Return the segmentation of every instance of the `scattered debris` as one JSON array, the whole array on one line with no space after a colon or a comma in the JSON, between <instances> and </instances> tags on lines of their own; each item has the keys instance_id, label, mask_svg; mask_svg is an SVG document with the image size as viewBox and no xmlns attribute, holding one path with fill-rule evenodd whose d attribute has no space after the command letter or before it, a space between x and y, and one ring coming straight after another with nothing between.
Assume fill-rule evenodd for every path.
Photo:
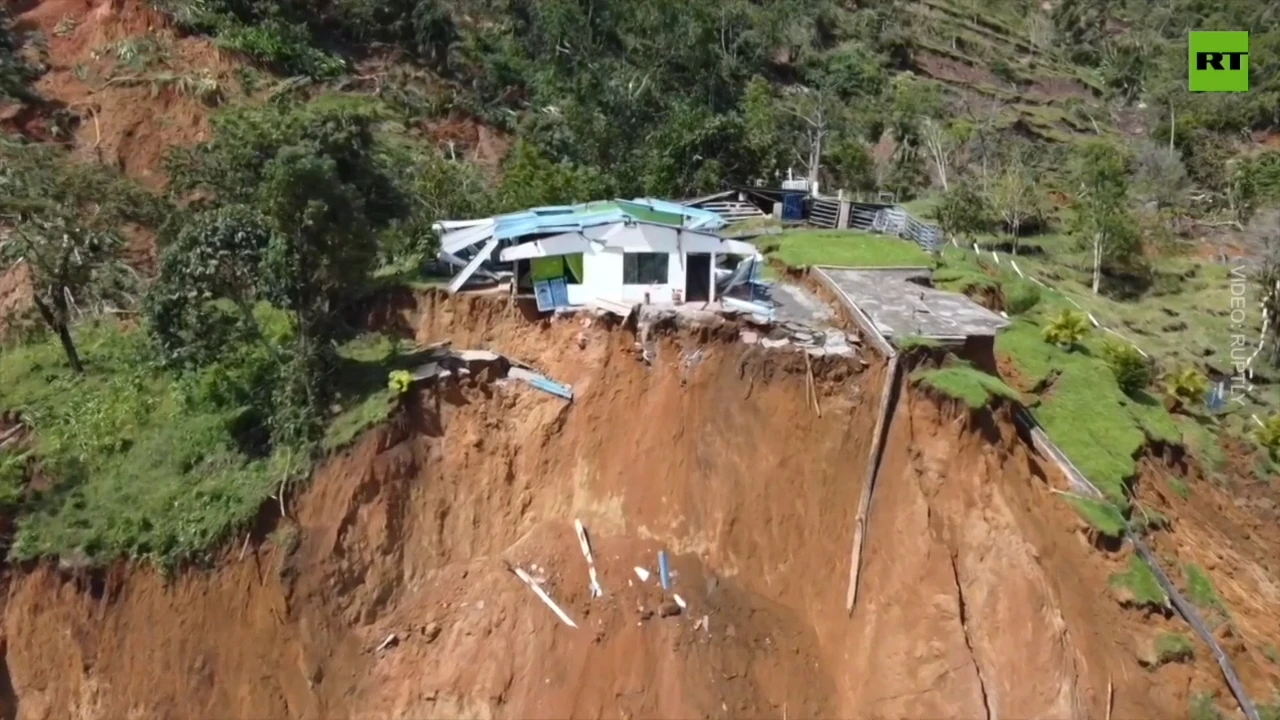
<instances>
[{"instance_id":1,"label":"scattered debris","mask_svg":"<svg viewBox=\"0 0 1280 720\"><path fill-rule=\"evenodd\" d=\"M694 629L709 632L709 616L704 614L699 620L695 622Z\"/></svg>"},{"instance_id":2,"label":"scattered debris","mask_svg":"<svg viewBox=\"0 0 1280 720\"><path fill-rule=\"evenodd\" d=\"M759 340L759 334L753 331L747 330L742 330L740 333L740 340L746 344L756 344Z\"/></svg>"},{"instance_id":3,"label":"scattered debris","mask_svg":"<svg viewBox=\"0 0 1280 720\"><path fill-rule=\"evenodd\" d=\"M563 398L572 401L573 395L571 386L555 382L543 376L523 368L513 367L508 373L509 377L523 381L535 388Z\"/></svg>"},{"instance_id":4,"label":"scattered debris","mask_svg":"<svg viewBox=\"0 0 1280 720\"><path fill-rule=\"evenodd\" d=\"M685 600L678 594L673 594L673 598L675 602L682 610L687 608L687 604Z\"/></svg>"},{"instance_id":5,"label":"scattered debris","mask_svg":"<svg viewBox=\"0 0 1280 720\"><path fill-rule=\"evenodd\" d=\"M661 583L664 590L671 590L671 577L668 556L666 550L660 550L658 556Z\"/></svg>"},{"instance_id":6,"label":"scattered debris","mask_svg":"<svg viewBox=\"0 0 1280 720\"><path fill-rule=\"evenodd\" d=\"M597 598L603 596L603 591L598 581L597 573L593 558L589 540L584 526L579 519L575 519L575 528L586 563L587 561L590 580L590 590L592 598Z\"/></svg>"},{"instance_id":7,"label":"scattered debris","mask_svg":"<svg viewBox=\"0 0 1280 720\"><path fill-rule=\"evenodd\" d=\"M753 302L727 296L720 298L722 304L728 309L734 310L761 317L764 321L772 320L774 313L774 307L761 303Z\"/></svg>"},{"instance_id":8,"label":"scattered debris","mask_svg":"<svg viewBox=\"0 0 1280 720\"><path fill-rule=\"evenodd\" d=\"M651 574L649 570L638 566L633 569L638 577L642 582L647 582Z\"/></svg>"},{"instance_id":9,"label":"scattered debris","mask_svg":"<svg viewBox=\"0 0 1280 720\"><path fill-rule=\"evenodd\" d=\"M669 602L663 604L659 611L659 616L663 618L678 616L682 613L682 608L674 602Z\"/></svg>"},{"instance_id":10,"label":"scattered debris","mask_svg":"<svg viewBox=\"0 0 1280 720\"><path fill-rule=\"evenodd\" d=\"M374 653L380 653L385 650L398 644L399 640L398 636L394 633L391 633L375 648Z\"/></svg>"},{"instance_id":11,"label":"scattered debris","mask_svg":"<svg viewBox=\"0 0 1280 720\"><path fill-rule=\"evenodd\" d=\"M441 626L437 623L434 622L427 625L423 631L424 637L428 644L432 642L438 638L442 631Z\"/></svg>"},{"instance_id":12,"label":"scattered debris","mask_svg":"<svg viewBox=\"0 0 1280 720\"><path fill-rule=\"evenodd\" d=\"M542 601L545 604L566 624L576 629L578 626L530 576L526 571L519 567L514 567L513 571Z\"/></svg>"}]
</instances>

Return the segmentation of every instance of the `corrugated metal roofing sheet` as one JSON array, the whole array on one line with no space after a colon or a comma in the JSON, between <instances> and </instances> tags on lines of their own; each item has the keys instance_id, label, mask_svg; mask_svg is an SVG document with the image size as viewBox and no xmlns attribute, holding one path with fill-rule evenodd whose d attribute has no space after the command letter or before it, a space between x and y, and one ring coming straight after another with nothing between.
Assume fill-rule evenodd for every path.
<instances>
[{"instance_id":1,"label":"corrugated metal roofing sheet","mask_svg":"<svg viewBox=\"0 0 1280 720\"><path fill-rule=\"evenodd\" d=\"M444 249L453 252L461 249L459 240L469 246L491 237L498 240L510 240L529 235L572 232L595 226L630 220L657 223L678 220L683 228L709 230L721 228L726 225L724 219L716 213L656 199L642 198L630 201L608 201L587 203L578 205L541 207L492 218L492 234L476 225L449 231L449 225L458 226L452 222L438 224L437 229L453 237L445 237Z\"/></svg>"}]
</instances>

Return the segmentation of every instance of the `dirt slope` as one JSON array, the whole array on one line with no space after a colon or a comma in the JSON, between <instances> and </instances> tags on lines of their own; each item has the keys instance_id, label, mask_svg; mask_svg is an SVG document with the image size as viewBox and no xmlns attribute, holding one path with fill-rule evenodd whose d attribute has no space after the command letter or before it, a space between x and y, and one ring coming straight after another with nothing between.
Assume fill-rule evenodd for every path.
<instances>
[{"instance_id":1,"label":"dirt slope","mask_svg":"<svg viewBox=\"0 0 1280 720\"><path fill-rule=\"evenodd\" d=\"M872 515L859 605L850 619L844 607L852 531L884 370L874 359L814 362L822 417L807 404L803 357L737 344L725 327L667 335L652 368L637 360L630 331L574 319L531 325L495 298L445 299L431 294L385 309L380 319L425 341L451 337L460 346L489 346L529 361L576 388L573 405L517 384L477 385L424 394L391 426L372 432L323 468L266 545L236 543L217 571L183 573L171 581L150 570L120 566L105 579L73 581L51 567L11 576L4 610L0 718L332 717L1104 717L1111 682L1115 719L1183 716L1190 691L1221 688L1215 668L1204 660L1148 672L1137 664L1154 635L1177 622L1124 610L1106 592L1107 577L1125 558L1093 548L1077 517L1049 491L1059 479L1031 458L1003 414L972 416L908 388L894 417ZM656 571L655 552L669 548L686 611L668 618L655 580L641 584L632 567ZM605 598L589 598L587 571L571 526L578 517L592 532ZM581 627L566 628L507 568L528 568Z\"/></svg>"},{"instance_id":2,"label":"dirt slope","mask_svg":"<svg viewBox=\"0 0 1280 720\"><path fill-rule=\"evenodd\" d=\"M210 106L157 79L172 76L193 76L206 72L226 88L232 84L235 62L202 38L179 38L162 15L137 0L44 0L31 4L18 17L19 27L37 29L47 38L49 71L35 84L38 93L81 119L74 138L77 149L89 158L115 165L154 189L164 185L163 158L172 146L193 144L207 138ZM111 50L117 42L153 38L163 50L141 68L120 66ZM45 128L36 126L49 118L40 116L22 130L41 139L52 139Z\"/></svg>"},{"instance_id":3,"label":"dirt slope","mask_svg":"<svg viewBox=\"0 0 1280 720\"><path fill-rule=\"evenodd\" d=\"M843 569L876 396L860 389L879 385L878 371L833 364L815 368L825 387L822 419L805 405L803 360L714 343L697 366L682 372L681 349L673 340L660 347L660 367L648 368L629 353L633 338L624 332L560 322L522 341L504 342L503 329L523 325L483 302L476 306L494 312L494 347L519 349L580 393L573 405L522 387L477 388L427 398L396 427L372 434L324 469L295 507L301 538L296 550L252 549L217 572L184 574L170 585L150 570L122 569L99 588L77 588L48 568L13 580L5 615L7 666L23 717L276 717L327 717L385 713L417 717L618 715L705 716L830 715L836 711L834 682L823 670L834 650L829 641L842 615ZM632 566L655 568L654 553L670 547L687 613L660 618L661 592L636 580ZM568 630L504 567L504 562L545 567L548 589L583 627ZM594 532L606 599L592 602L571 522L577 516ZM401 640L380 657L368 652L392 632ZM580 332L588 336L585 351L574 342ZM425 326L422 339L441 336Z\"/></svg>"}]
</instances>

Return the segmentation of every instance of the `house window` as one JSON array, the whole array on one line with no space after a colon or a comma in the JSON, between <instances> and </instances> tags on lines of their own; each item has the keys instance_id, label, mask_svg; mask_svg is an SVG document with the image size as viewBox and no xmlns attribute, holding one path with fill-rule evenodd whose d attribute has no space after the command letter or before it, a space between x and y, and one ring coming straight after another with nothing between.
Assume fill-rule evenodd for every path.
<instances>
[{"instance_id":1,"label":"house window","mask_svg":"<svg viewBox=\"0 0 1280 720\"><path fill-rule=\"evenodd\" d=\"M668 283L669 256L665 253L626 253L623 260L624 284L629 285L646 285L655 284L664 285Z\"/></svg>"}]
</instances>

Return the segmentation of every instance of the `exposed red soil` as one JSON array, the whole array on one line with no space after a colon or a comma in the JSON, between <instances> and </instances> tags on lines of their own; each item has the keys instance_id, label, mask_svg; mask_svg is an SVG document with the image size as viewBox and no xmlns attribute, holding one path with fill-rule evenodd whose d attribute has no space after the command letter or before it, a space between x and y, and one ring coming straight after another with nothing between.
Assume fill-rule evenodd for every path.
<instances>
[{"instance_id":1,"label":"exposed red soil","mask_svg":"<svg viewBox=\"0 0 1280 720\"><path fill-rule=\"evenodd\" d=\"M452 152L475 163L485 170L492 178L496 178L501 165L512 143L510 137L498 130L472 117L454 114L447 118L427 121L424 128L446 153Z\"/></svg>"},{"instance_id":2,"label":"exposed red soil","mask_svg":"<svg viewBox=\"0 0 1280 720\"><path fill-rule=\"evenodd\" d=\"M493 299L435 303L417 330L419 340L452 337L463 346L488 342L575 385L574 405L520 386L463 389L425 397L397 427L376 432L328 464L295 506L301 541L293 554L265 546L213 573L187 572L171 583L149 569L120 569L96 597L46 568L14 580L7 608L7 665L24 718L62 717L79 712L166 717L507 716L767 716L787 712L803 718L836 715L834 681L820 670L833 649L821 630L842 626L843 584L829 579L832 557L814 549L836 537L845 556L873 412L878 372L815 362L824 404L821 419L805 404L804 360L734 345L712 344L701 364L684 372L679 341L664 342L652 370L630 356L631 335L569 320L532 330ZM654 570L658 544L671 549L687 611L673 619L657 616L660 592L634 578L635 564ZM546 567L548 590L583 627L568 630L504 566L504 562ZM607 598L592 602L571 522L577 516L592 530ZM401 642L380 655L370 651L393 632ZM589 337L584 351L573 342L582 331ZM694 628L705 614L710 630Z\"/></svg>"},{"instance_id":3,"label":"exposed red soil","mask_svg":"<svg viewBox=\"0 0 1280 720\"><path fill-rule=\"evenodd\" d=\"M1084 84L1070 78L1058 77L1051 78L1035 78L1033 82L1022 90L1025 97L1031 101L1046 103L1074 97L1090 100L1094 97Z\"/></svg>"},{"instance_id":4,"label":"exposed red soil","mask_svg":"<svg viewBox=\"0 0 1280 720\"><path fill-rule=\"evenodd\" d=\"M49 42L49 71L37 82L36 89L43 97L62 105L81 118L74 140L77 151L90 158L113 164L153 189L164 186L163 160L170 147L193 144L208 138L208 117L212 109L200 101L169 88L160 88L147 81L133 86L119 80L131 76L149 77L162 72L190 74L208 70L224 87L233 85L234 59L214 48L207 39L179 37L170 29L165 18L139 0L43 0L17 17L21 24L41 30ZM139 71L117 66L108 51L114 42L151 34L166 45L170 59Z\"/></svg>"},{"instance_id":5,"label":"exposed red soil","mask_svg":"<svg viewBox=\"0 0 1280 720\"><path fill-rule=\"evenodd\" d=\"M1261 702L1270 702L1280 690L1280 665L1265 656L1265 649L1280 647L1280 527L1277 523L1277 491L1261 479L1242 479L1219 484L1205 478L1198 468L1170 452L1167 457L1149 455L1140 462L1138 480L1139 502L1162 513L1170 522L1170 529L1155 532L1151 541L1158 556L1164 557L1172 578L1182 581L1182 567L1189 562L1198 565L1207 572L1230 618L1215 634L1230 653L1254 699ZM1171 478L1180 478L1188 493L1185 499L1175 488ZM1212 608L1201 608L1211 619L1215 614Z\"/></svg>"},{"instance_id":6,"label":"exposed red soil","mask_svg":"<svg viewBox=\"0 0 1280 720\"><path fill-rule=\"evenodd\" d=\"M926 51L913 53L913 60L924 73L935 79L954 85L1003 88L1009 88L1011 83L1000 78L985 68L975 66L949 57ZM1068 78L1055 77L1051 78L1036 78L1029 84L1019 88L1019 93L1025 100L1036 103L1048 103L1074 97L1089 100L1093 98L1088 88L1078 81Z\"/></svg>"},{"instance_id":7,"label":"exposed red soil","mask_svg":"<svg viewBox=\"0 0 1280 720\"><path fill-rule=\"evenodd\" d=\"M986 69L973 66L963 62L927 51L914 52L912 58L915 63L924 73L937 80L958 85L1000 87L1008 86L1007 82L997 77Z\"/></svg>"},{"instance_id":8,"label":"exposed red soil","mask_svg":"<svg viewBox=\"0 0 1280 720\"><path fill-rule=\"evenodd\" d=\"M489 346L530 362L576 390L572 405L521 385L472 383L421 392L394 424L372 432L323 466L267 544L235 542L216 571L186 571L171 580L142 567L118 566L103 582L72 582L51 566L10 575L4 626L5 667L20 718L103 717L1001 717L1104 718L1110 682L1116 719L1182 716L1191 691L1224 689L1209 656L1148 671L1139 666L1158 634L1180 622L1123 609L1106 587L1126 556L1097 549L1083 522L1050 491L1063 482L1024 447L1005 412L972 414L907 388L891 425L869 525L859 604L850 618L844 608L850 546L884 370L880 362L822 358L814 362L822 416L807 403L804 358L734 343L729 330L667 331L652 368L635 359L633 335L604 321L570 318L531 324L497 297L446 298L433 293L383 307L379 323L406 328L418 342L452 338L459 347ZM656 571L655 551L669 548L687 611L664 618L662 591L634 576L633 565ZM591 532L605 597L593 600L572 525L579 517ZM506 568L508 563L529 569L581 628L567 628ZM1242 636L1265 635L1273 611L1256 602L1235 607ZM694 347L704 350L699 365L684 361ZM1236 602L1234 587L1223 581L1223 598ZM1251 687L1264 678L1250 666Z\"/></svg>"},{"instance_id":9,"label":"exposed red soil","mask_svg":"<svg viewBox=\"0 0 1280 720\"><path fill-rule=\"evenodd\" d=\"M1105 717L1109 682L1113 688L1113 718L1174 717L1185 713L1189 686L1218 688L1221 683L1211 665L1169 665L1150 673L1139 665L1166 621L1123 609L1107 591L1109 574L1120 568L1124 555L1101 552L1091 544L1084 523L1051 494L1050 487L1064 485L1057 473L1026 452L1007 418L952 412L919 395L908 394L896 414L879 480L865 580L880 600L868 604L866 614L873 627L882 628L872 647L883 654L885 643L916 649L897 656L865 682L879 694L899 700L874 714L885 717ZM920 667L911 681L890 668ZM861 659L875 665L870 651Z\"/></svg>"}]
</instances>

